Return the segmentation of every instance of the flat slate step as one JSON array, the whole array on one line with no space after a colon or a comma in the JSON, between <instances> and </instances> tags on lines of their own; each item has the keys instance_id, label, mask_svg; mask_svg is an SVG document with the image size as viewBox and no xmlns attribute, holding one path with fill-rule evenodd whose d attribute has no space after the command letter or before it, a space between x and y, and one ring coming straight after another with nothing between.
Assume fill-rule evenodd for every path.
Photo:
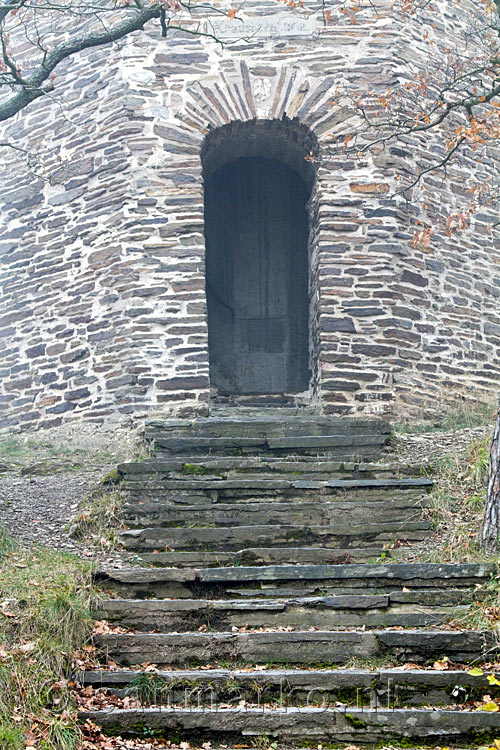
<instances>
[{"instance_id":1,"label":"flat slate step","mask_svg":"<svg viewBox=\"0 0 500 750\"><path fill-rule=\"evenodd\" d=\"M365 708L333 709L321 707L288 707L280 709L265 709L261 706L247 707L243 710L224 708L209 709L197 706L194 700L194 707L161 707L82 712L81 717L83 721L90 719L110 733L136 736L142 733L144 728L166 736L173 730L180 730L183 737L188 740L195 736L197 740L204 739L254 735L265 735L287 742L310 740L317 742L329 741L373 743L379 741L405 738L431 742L472 742L479 733L490 732L491 739L500 729L500 715L496 713L415 709L378 710Z\"/></svg>"},{"instance_id":2,"label":"flat slate step","mask_svg":"<svg viewBox=\"0 0 500 750\"><path fill-rule=\"evenodd\" d=\"M384 435L360 434L340 434L333 433L325 435L305 434L295 436L288 436L266 437L267 446L272 450L277 449L295 448L296 449L307 448L320 449L325 448L348 447L358 448L364 446L377 446L387 444L389 437Z\"/></svg>"},{"instance_id":3,"label":"flat slate step","mask_svg":"<svg viewBox=\"0 0 500 750\"><path fill-rule=\"evenodd\" d=\"M316 435L310 434L294 437L259 437L237 436L220 437L192 436L186 437L181 434L171 434L167 436L159 435L152 441L154 456L193 454L197 455L216 454L220 455L237 453L253 455L267 452L281 456L309 454L325 451L332 457L346 458L351 457L367 457L371 459L378 458L389 441L389 435L357 434L358 435L340 434Z\"/></svg>"},{"instance_id":4,"label":"flat slate step","mask_svg":"<svg viewBox=\"0 0 500 750\"><path fill-rule=\"evenodd\" d=\"M290 627L297 629L319 628L326 630L349 627L377 628L398 626L407 627L422 627L441 624L465 609L471 603L474 593L452 590L445 592L436 589L425 592L396 592L389 594L368 594L304 597L293 598L212 600L194 599L112 599L101 602L102 616L123 626L144 631L158 630L179 632L196 631L203 627L218 631L227 631L233 628Z\"/></svg>"},{"instance_id":5,"label":"flat slate step","mask_svg":"<svg viewBox=\"0 0 500 750\"><path fill-rule=\"evenodd\" d=\"M231 633L131 633L96 636L93 640L98 647L121 666L132 666L146 663L176 666L217 665L224 661L233 664L272 664L323 665L346 664L351 658L368 658L376 656L421 664L447 656L450 660L463 663L486 658L490 660L500 652L500 644L492 631L408 630L354 631L267 632Z\"/></svg>"},{"instance_id":6,"label":"flat slate step","mask_svg":"<svg viewBox=\"0 0 500 750\"><path fill-rule=\"evenodd\" d=\"M395 540L420 541L426 538L432 528L430 523L421 520L403 523L395 521L385 523L339 524L332 526L259 525L233 527L153 528L135 529L123 531L119 537L128 550L147 551L165 548L191 550L201 549L206 550L237 551L245 547L279 547L303 545L336 547L382 546Z\"/></svg>"},{"instance_id":7,"label":"flat slate step","mask_svg":"<svg viewBox=\"0 0 500 750\"><path fill-rule=\"evenodd\" d=\"M194 420L146 420L145 425L145 439L151 439L161 435L181 434L188 435L231 437L248 436L264 437L269 436L293 436L307 434L318 435L335 433L352 435L356 434L391 435L391 425L382 419L370 419L313 415L286 415L282 414L271 416L258 415L252 416L198 418Z\"/></svg>"},{"instance_id":8,"label":"flat slate step","mask_svg":"<svg viewBox=\"0 0 500 750\"><path fill-rule=\"evenodd\" d=\"M422 517L422 502L420 498L398 498L360 504L340 501L330 502L325 497L323 501L287 503L249 502L243 504L221 503L198 505L182 505L158 502L126 503L122 512L124 521L128 527L134 528L155 527L191 527L197 524L226 527L231 526L274 525L331 526L340 518L344 518L347 514L351 524L363 524L368 516L372 523L393 522L399 525Z\"/></svg>"},{"instance_id":9,"label":"flat slate step","mask_svg":"<svg viewBox=\"0 0 500 750\"><path fill-rule=\"evenodd\" d=\"M194 476L181 476L170 473L135 482L125 481L121 488L127 493L128 503L126 510L127 514L136 509L138 513L150 512L159 512L162 508L186 512L186 508L198 506L196 512L206 512L218 505L236 513L250 513L252 509L262 512L285 513L292 512L298 514L303 503L309 504L309 510L317 513L324 507L332 512L349 513L349 517L370 517L372 510L382 514L406 508L423 508L427 503L427 496L433 485L429 480L392 479L366 480L299 479L295 475L291 478L280 478L278 474L266 479L259 475L240 475L236 478L224 478L212 475ZM133 475L143 477L147 475Z\"/></svg>"},{"instance_id":10,"label":"flat slate step","mask_svg":"<svg viewBox=\"0 0 500 750\"><path fill-rule=\"evenodd\" d=\"M207 494L213 503L218 497L235 499L255 496L262 497L304 500L312 501L321 498L327 500L340 499L344 501L361 501L413 498L417 499L425 497L428 490L432 489L433 483L427 481L413 485L404 480L352 480L348 483L340 480L291 479L273 478L262 478L258 475L227 479L211 475L200 477L182 477L170 474L147 485L140 483L135 487L127 482L123 487L134 499L143 497L151 500L158 496L164 503L166 493L170 502L190 502L181 498L193 498L193 502Z\"/></svg>"},{"instance_id":11,"label":"flat slate step","mask_svg":"<svg viewBox=\"0 0 500 750\"><path fill-rule=\"evenodd\" d=\"M496 564L404 564L400 563L384 564L368 564L304 565L266 565L253 567L191 568L103 568L95 573L94 579L108 589L126 593L129 598L161 597L188 598L199 596L210 598L224 596L226 591L234 596L288 596L282 591L293 590L292 596L301 596L327 590L331 593L368 593L374 589L379 593L386 593L409 587L413 590L424 591L437 587L442 593L454 588L460 595L465 590L473 590L476 598L481 592L476 589L498 571Z\"/></svg>"},{"instance_id":12,"label":"flat slate step","mask_svg":"<svg viewBox=\"0 0 500 750\"><path fill-rule=\"evenodd\" d=\"M495 697L500 694L500 688L488 683L489 672L477 677L461 670L418 670L384 669L375 671L351 669L317 670L284 669L250 670L211 669L207 670L174 670L145 673L139 670L91 671L78 673L75 678L81 685L109 689L121 696L129 695L140 698L145 704L158 702L161 697L165 703L184 703L195 695L199 704L217 705L230 702L235 705L242 699L248 702L271 703L282 705L313 705L319 702L325 706L336 706L338 702L350 705L385 708L426 705L458 705L487 693Z\"/></svg>"},{"instance_id":13,"label":"flat slate step","mask_svg":"<svg viewBox=\"0 0 500 750\"><path fill-rule=\"evenodd\" d=\"M333 564L361 562L367 560L375 561L383 555L386 559L391 553L380 545L360 548L353 547L349 548L295 547L251 547L233 551L207 551L202 549L193 551L176 550L148 552L147 551L134 555L135 559L152 566L174 566L182 568L196 568L208 566L220 567L224 565L228 567L244 565L263 566L270 564L312 564L316 563Z\"/></svg>"},{"instance_id":14,"label":"flat slate step","mask_svg":"<svg viewBox=\"0 0 500 750\"><path fill-rule=\"evenodd\" d=\"M419 477L417 478L395 478L373 479L340 479L332 478L327 481L326 485L331 488L343 490L356 489L372 489L395 488L401 489L416 488L421 488L429 490L433 487L434 481L425 477Z\"/></svg>"},{"instance_id":15,"label":"flat slate step","mask_svg":"<svg viewBox=\"0 0 500 750\"><path fill-rule=\"evenodd\" d=\"M494 563L391 563L385 564L298 565L280 565L259 567L215 568L199 569L199 578L203 581L217 582L230 580L231 582L252 581L258 578L272 581L283 580L293 580L297 578L312 580L335 579L343 580L360 579L374 579L378 582L383 579L408 582L416 579L419 585L425 585L425 581L432 585L431 580L439 580L441 586L444 581L452 581L455 586L457 579L465 579L468 585L471 580L477 583L477 579L487 579L498 572L498 566Z\"/></svg>"},{"instance_id":16,"label":"flat slate step","mask_svg":"<svg viewBox=\"0 0 500 750\"><path fill-rule=\"evenodd\" d=\"M171 477L172 472L167 472L165 476L157 472L156 477L158 487L167 490L218 490L265 490L270 491L298 489L323 489L328 494L338 494L334 491L370 490L408 490L415 489L427 491L433 488L433 480L424 478L344 479L332 478L325 480L306 480L297 477L285 479L276 474L271 478L263 478L259 475L244 475L229 479L220 476L203 474L197 475L190 474L182 475L178 474Z\"/></svg>"},{"instance_id":17,"label":"flat slate step","mask_svg":"<svg viewBox=\"0 0 500 750\"><path fill-rule=\"evenodd\" d=\"M336 418L312 415L296 416L265 416L224 418L213 417L190 420L147 421L144 436L151 444L156 455L167 453L172 455L179 454L233 453L237 451L243 454L268 452L282 455L314 453L328 451L332 454L344 457L359 455L368 455L378 457L383 447L389 441L391 429L389 423L378 419Z\"/></svg>"},{"instance_id":18,"label":"flat slate step","mask_svg":"<svg viewBox=\"0 0 500 750\"><path fill-rule=\"evenodd\" d=\"M248 487L242 489L217 486L205 488L200 481L196 487L170 489L164 482L161 486L131 490L124 488L129 507L133 509L147 504L153 511L155 506L169 506L181 511L187 506L197 506L200 511L221 506L226 507L231 505L236 512L250 511L245 507L263 503L268 505L268 510L284 513L283 506L293 507L303 503L309 504L310 508L331 504L339 509L339 513L359 514L364 512L364 518L369 517L373 510L384 512L392 508L416 508L421 509L427 506L427 494L417 489L375 489L370 491L354 489L349 491L335 490L309 481L296 482L297 486L283 489L256 488ZM262 504L261 511L267 510Z\"/></svg>"},{"instance_id":19,"label":"flat slate step","mask_svg":"<svg viewBox=\"0 0 500 750\"><path fill-rule=\"evenodd\" d=\"M375 479L411 477L420 473L420 466L403 465L391 462L383 463L376 463L345 461L335 461L323 456L300 456L288 458L282 458L274 456L205 456L201 462L199 455L191 457L187 456L180 458L159 458L118 464L118 470L128 482L154 480L159 475L180 474L186 477L213 474L228 478L236 478L248 473L273 476L286 475L293 479L300 475L315 477L323 476L327 478L337 475L339 479L354 478L368 478Z\"/></svg>"}]
</instances>

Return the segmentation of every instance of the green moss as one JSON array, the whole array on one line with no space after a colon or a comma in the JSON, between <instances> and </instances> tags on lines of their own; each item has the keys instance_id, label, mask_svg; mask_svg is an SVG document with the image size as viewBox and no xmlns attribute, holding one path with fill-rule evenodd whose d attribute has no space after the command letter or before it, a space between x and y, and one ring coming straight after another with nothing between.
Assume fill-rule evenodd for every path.
<instances>
[{"instance_id":1,"label":"green moss","mask_svg":"<svg viewBox=\"0 0 500 750\"><path fill-rule=\"evenodd\" d=\"M364 729L368 727L368 724L359 719L351 714L347 713L346 713L344 714L343 714L345 718L353 728L360 729Z\"/></svg>"},{"instance_id":2,"label":"green moss","mask_svg":"<svg viewBox=\"0 0 500 750\"><path fill-rule=\"evenodd\" d=\"M295 530L287 531L285 535L286 539L301 539L305 536L305 532L304 529L293 529Z\"/></svg>"},{"instance_id":3,"label":"green moss","mask_svg":"<svg viewBox=\"0 0 500 750\"><path fill-rule=\"evenodd\" d=\"M494 729L489 731L483 731L471 730L468 734L468 740L471 745L478 746L492 746L498 738L499 733L498 729Z\"/></svg>"},{"instance_id":4,"label":"green moss","mask_svg":"<svg viewBox=\"0 0 500 750\"><path fill-rule=\"evenodd\" d=\"M166 738L169 741L174 745L178 745L181 743L182 739L182 733L181 729L174 729L176 730L171 730Z\"/></svg>"},{"instance_id":5,"label":"green moss","mask_svg":"<svg viewBox=\"0 0 500 750\"><path fill-rule=\"evenodd\" d=\"M344 704L358 705L358 703L363 706L363 694L367 697L364 688L355 686L350 688L342 688L338 690L332 691L335 695L337 701Z\"/></svg>"},{"instance_id":6,"label":"green moss","mask_svg":"<svg viewBox=\"0 0 500 750\"><path fill-rule=\"evenodd\" d=\"M182 466L182 474L189 476L203 476L208 475L220 477L223 477L223 472L219 469L214 468L205 466L202 464L184 463Z\"/></svg>"},{"instance_id":7,"label":"green moss","mask_svg":"<svg viewBox=\"0 0 500 750\"><path fill-rule=\"evenodd\" d=\"M410 738L404 737L399 737L395 736L394 739L395 743L397 743L399 747L404 748L413 748L421 746L421 743L415 740L411 740Z\"/></svg>"},{"instance_id":8,"label":"green moss","mask_svg":"<svg viewBox=\"0 0 500 750\"><path fill-rule=\"evenodd\" d=\"M251 566L261 559L255 553L248 550L244 550L244 551L240 553L240 559L239 561L241 565L246 565Z\"/></svg>"},{"instance_id":9,"label":"green moss","mask_svg":"<svg viewBox=\"0 0 500 750\"><path fill-rule=\"evenodd\" d=\"M195 464L189 463L184 463L182 467L182 473L188 475L202 475L215 473L213 471L202 465Z\"/></svg>"},{"instance_id":10,"label":"green moss","mask_svg":"<svg viewBox=\"0 0 500 750\"><path fill-rule=\"evenodd\" d=\"M107 474L99 481L102 486L113 486L118 485L122 481L123 477L122 473L121 473L117 467Z\"/></svg>"}]
</instances>

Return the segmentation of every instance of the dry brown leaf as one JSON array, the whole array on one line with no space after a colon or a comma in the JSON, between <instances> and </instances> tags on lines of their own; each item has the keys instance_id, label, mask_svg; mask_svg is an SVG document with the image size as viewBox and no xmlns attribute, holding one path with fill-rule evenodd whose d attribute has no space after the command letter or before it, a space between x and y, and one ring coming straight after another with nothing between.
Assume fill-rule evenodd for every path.
<instances>
[{"instance_id":1,"label":"dry brown leaf","mask_svg":"<svg viewBox=\"0 0 500 750\"><path fill-rule=\"evenodd\" d=\"M25 746L28 747L33 747L36 745L38 737L31 731L27 731L24 733L25 741Z\"/></svg>"}]
</instances>

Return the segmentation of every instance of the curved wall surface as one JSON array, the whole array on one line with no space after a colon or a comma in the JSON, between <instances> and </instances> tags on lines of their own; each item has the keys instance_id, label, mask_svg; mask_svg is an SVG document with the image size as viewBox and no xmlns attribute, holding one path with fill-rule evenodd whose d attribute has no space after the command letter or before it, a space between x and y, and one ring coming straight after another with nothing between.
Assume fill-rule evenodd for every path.
<instances>
[{"instance_id":1,"label":"curved wall surface","mask_svg":"<svg viewBox=\"0 0 500 750\"><path fill-rule=\"evenodd\" d=\"M33 148L45 139L60 155L47 165L50 181L28 174L13 156L1 172L0 428L48 427L82 418L98 422L149 415L204 415L218 398L216 383L210 383L205 266L204 181L238 159L274 159L307 186L308 318L309 384L299 377L301 392L272 394L284 403L303 403L327 414L420 415L464 399L489 399L498 389L500 378L500 274L497 269L498 236L487 229L495 213L489 208L476 216L474 232L449 238L440 230L429 247L412 246L414 209L390 198L397 172L420 158L419 140L348 159L342 143L351 126L349 107L331 105L337 88L350 82L382 92L408 63L418 70L420 29L410 21L394 23L389 4L360 16L356 26L340 13L325 27L320 6L307 17L265 2L256 2L239 31L244 38L223 46L209 38L177 33L163 40L157 27L132 35L120 50L93 50L70 60L58 74L65 101L64 118L50 100L37 102L4 128L4 135ZM437 226L464 197L464 179L478 167L472 159L449 171L448 181L429 196L429 218ZM219 38L234 41L234 23L214 13L209 26ZM456 20L445 3L440 34L454 34ZM274 347L270 333L266 340L259 328L255 346Z\"/></svg>"}]
</instances>

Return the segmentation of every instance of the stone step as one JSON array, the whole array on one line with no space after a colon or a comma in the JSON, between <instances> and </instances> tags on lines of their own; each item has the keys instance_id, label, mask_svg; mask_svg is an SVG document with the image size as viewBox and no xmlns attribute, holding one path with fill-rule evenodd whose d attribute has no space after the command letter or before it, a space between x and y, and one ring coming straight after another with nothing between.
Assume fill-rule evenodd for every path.
<instances>
[{"instance_id":1,"label":"stone step","mask_svg":"<svg viewBox=\"0 0 500 750\"><path fill-rule=\"evenodd\" d=\"M361 548L351 547L347 549L337 548L332 549L317 547L253 547L232 551L207 551L202 549L193 551L175 550L134 553L132 559L136 562L153 567L174 566L181 568L196 568L208 566L218 567L223 566L231 567L250 564L256 566L272 564L334 564L363 562L368 560L373 562L381 558L390 558L390 551L380 546L368 546Z\"/></svg>"},{"instance_id":2,"label":"stone step","mask_svg":"<svg viewBox=\"0 0 500 750\"><path fill-rule=\"evenodd\" d=\"M216 666L226 662L232 665L273 664L319 666L342 665L354 658L382 657L404 663L409 662L423 664L447 657L452 661L466 663L487 658L491 661L500 651L500 644L493 631L420 630L347 631L200 633L130 633L95 636L94 641L99 650L121 666L133 666L146 663L161 666L191 667L209 665Z\"/></svg>"},{"instance_id":3,"label":"stone step","mask_svg":"<svg viewBox=\"0 0 500 750\"><path fill-rule=\"evenodd\" d=\"M207 550L236 551L246 547L298 546L296 544L345 548L365 546L382 546L395 540L412 542L424 540L431 532L431 524L425 521L374 523L351 524L347 523L330 526L261 525L230 527L157 528L132 529L121 532L120 539L127 550L150 551L157 549L195 550L200 549Z\"/></svg>"},{"instance_id":4,"label":"stone step","mask_svg":"<svg viewBox=\"0 0 500 750\"><path fill-rule=\"evenodd\" d=\"M208 437L255 437L260 438L273 437L277 438L310 435L328 435L332 434L347 435L391 435L391 425L384 420L313 415L291 415L279 414L268 417L267 410L265 415L245 416L212 417L189 419L146 420L144 433L145 439L150 441L160 436L178 435Z\"/></svg>"},{"instance_id":5,"label":"stone step","mask_svg":"<svg viewBox=\"0 0 500 750\"><path fill-rule=\"evenodd\" d=\"M204 598L258 596L262 597L291 596L301 596L325 593L356 594L373 592L388 593L407 588L424 592L437 589L444 593L450 589L460 591L473 590L478 598L481 592L478 588L489 581L497 572L497 566L493 564L392 563L392 564L280 565L265 565L256 567L166 568L143 568L135 566L130 568L104 568L97 571L94 577L97 583L105 589L119 592L120 596L130 598L193 598L197 596ZM294 594L286 593L293 589Z\"/></svg>"},{"instance_id":6,"label":"stone step","mask_svg":"<svg viewBox=\"0 0 500 750\"><path fill-rule=\"evenodd\" d=\"M210 475L228 479L242 477L249 474L272 478L281 477L293 480L298 478L327 479L334 477L341 479L367 479L408 478L412 476L418 476L421 471L421 466L392 463L377 463L342 461L333 461L323 456L297 456L289 458L283 458L266 455L262 456L212 456L208 455L201 460L199 456L177 458L159 458L119 464L118 470L131 485L135 482L147 483L155 481L159 476L180 475L185 478L195 476L201 477Z\"/></svg>"},{"instance_id":7,"label":"stone step","mask_svg":"<svg viewBox=\"0 0 500 750\"><path fill-rule=\"evenodd\" d=\"M431 480L423 478L403 478L340 480L333 478L319 481L311 479L284 479L275 477L264 479L257 475L241 475L235 479L224 479L213 475L193 476L180 476L166 473L145 482L140 478L150 475L137 474L138 480L131 482L126 479L121 486L127 493L129 506L164 504L176 506L204 506L208 508L218 504L245 505L259 503L271 503L275 505L287 505L301 503L337 503L341 512L370 514L372 507L380 509L384 506L395 508L421 507L427 504L427 496L433 485Z\"/></svg>"},{"instance_id":8,"label":"stone step","mask_svg":"<svg viewBox=\"0 0 500 750\"><path fill-rule=\"evenodd\" d=\"M500 730L500 713L430 709L380 709L358 708L290 707L275 709L267 709L257 705L242 709L197 707L196 703L191 707L166 706L82 712L81 721L90 720L112 734L144 736L144 731L167 737L174 729L186 741L218 740L228 742L240 737L248 740L249 735L271 737L286 743L323 742L392 743L401 739L432 743L472 743L480 735L485 742L488 737L491 742Z\"/></svg>"},{"instance_id":9,"label":"stone step","mask_svg":"<svg viewBox=\"0 0 500 750\"><path fill-rule=\"evenodd\" d=\"M262 394L243 396L239 395L235 397L228 395L217 394L211 401L210 412L211 418L225 419L230 418L264 418L289 417L300 418L317 416L317 410L310 406L296 404L294 397L288 404L288 397L281 394L277 395L279 400L275 400L273 396L271 401L265 400L261 403L256 403L262 398ZM266 394L263 399L268 399L270 395Z\"/></svg>"},{"instance_id":10,"label":"stone step","mask_svg":"<svg viewBox=\"0 0 500 750\"><path fill-rule=\"evenodd\" d=\"M203 628L224 632L236 627L249 629L287 627L304 630L315 628L330 630L341 628L419 627L436 626L465 611L476 594L465 590L451 590L430 589L426 591L401 591L388 594L360 594L270 599L263 598L253 599L208 600L198 599L112 599L101 602L99 617L139 631L158 630L165 632L198 631Z\"/></svg>"},{"instance_id":11,"label":"stone step","mask_svg":"<svg viewBox=\"0 0 500 750\"><path fill-rule=\"evenodd\" d=\"M236 706L240 701L288 705L309 705L318 704L334 707L339 703L368 707L391 708L409 706L461 704L472 699L480 699L487 693L496 698L500 695L500 688L488 683L489 671L477 677L462 670L422 670L382 669L375 671L352 669L317 670L285 669L247 670L212 669L208 670L179 670L144 672L137 670L102 670L82 672L74 676L80 684L98 689L110 689L120 697L131 696L137 698L146 705L160 702L185 705L195 697L197 704L214 706L230 703Z\"/></svg>"},{"instance_id":12,"label":"stone step","mask_svg":"<svg viewBox=\"0 0 500 750\"><path fill-rule=\"evenodd\" d=\"M154 456L171 455L203 455L208 454L253 455L268 453L280 456L295 455L314 455L319 452L324 452L331 457L344 458L362 458L373 459L378 458L389 441L389 436L379 435L304 435L300 437L279 437L273 438L241 437L186 437L174 435L154 437L153 446Z\"/></svg>"},{"instance_id":13,"label":"stone step","mask_svg":"<svg viewBox=\"0 0 500 750\"><path fill-rule=\"evenodd\" d=\"M99 615L130 630L96 635L93 642L114 669L78 675L79 682L133 701L127 707L82 713L108 732L133 737L155 734L176 741L239 744L254 735L302 746L337 743L465 743L495 739L500 731L500 715L461 710L469 699L500 692L484 675L468 675L463 664L491 663L500 653L500 642L495 633L437 628L487 594L489 578L497 573L496 565L466 564L386 564L384 547L426 539L432 527L422 516L432 480L410 476L411 468L376 462L390 439L390 428L384 421L281 414L148 422L145 434L157 458L120 465L121 487L127 492L121 541L139 562L164 567L104 569L94 576L111 598L101 602ZM452 670L386 668L375 671L345 668L351 665L441 665L445 657L457 666ZM458 710L438 710L441 704Z\"/></svg>"},{"instance_id":14,"label":"stone step","mask_svg":"<svg viewBox=\"0 0 500 750\"><path fill-rule=\"evenodd\" d=\"M182 489L165 486L139 490L127 490L125 497L129 506L150 505L172 505L181 509L185 506L202 506L206 509L220 505L240 506L243 511L245 506L260 503L274 504L276 512L280 512L279 506L284 505L290 506L302 503L310 503L323 505L329 503L336 503L343 513L364 512L369 517L371 508L380 509L384 507L418 508L422 509L428 505L427 493L415 489L401 490L382 489L370 491L355 489L351 491L335 491L325 486L313 486L305 481L292 488L272 489L268 487L256 488L231 488L221 486L212 488L195 487Z\"/></svg>"},{"instance_id":15,"label":"stone step","mask_svg":"<svg viewBox=\"0 0 500 750\"><path fill-rule=\"evenodd\" d=\"M368 501L362 504L341 501L331 502L326 501L282 503L252 502L235 504L222 502L202 505L180 505L159 502L153 503L144 502L126 503L123 508L122 516L127 528L159 527L228 526L281 525L326 526L333 526L337 519L348 516L350 523L362 526L368 516L371 523L386 523L393 522L400 525L419 519L422 515L422 501L403 498L372 502Z\"/></svg>"},{"instance_id":16,"label":"stone step","mask_svg":"<svg viewBox=\"0 0 500 750\"><path fill-rule=\"evenodd\" d=\"M427 478L414 478L408 477L373 479L362 478L358 479L339 479L334 477L324 480L284 479L278 476L271 478L263 478L259 475L246 475L231 479L225 479L219 476L207 475L177 475L172 478L170 473L155 472L156 485L147 489L160 489L185 491L190 490L214 490L218 491L227 490L241 491L248 490L289 490L298 489L323 490L326 494L333 495L344 493L351 495L353 490L363 490L365 495L369 496L378 490L387 490L398 491L411 490L425 492L431 490L434 482Z\"/></svg>"}]
</instances>

